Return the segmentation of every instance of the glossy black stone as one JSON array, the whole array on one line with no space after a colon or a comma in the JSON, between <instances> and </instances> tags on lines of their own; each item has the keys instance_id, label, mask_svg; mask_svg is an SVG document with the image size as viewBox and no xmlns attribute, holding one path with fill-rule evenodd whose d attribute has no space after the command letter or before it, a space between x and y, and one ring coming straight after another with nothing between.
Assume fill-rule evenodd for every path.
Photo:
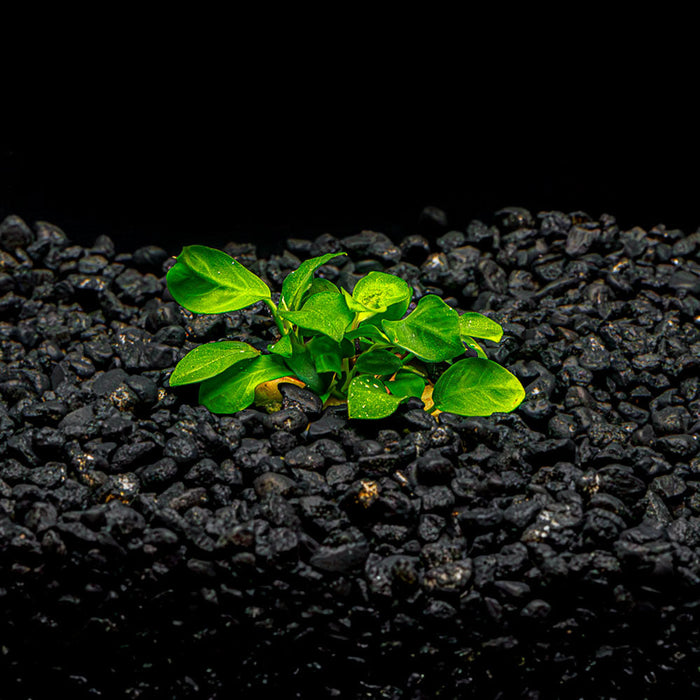
<instances>
[{"instance_id":1,"label":"glossy black stone","mask_svg":"<svg viewBox=\"0 0 700 700\"><path fill-rule=\"evenodd\" d=\"M424 211L415 233L397 241L379 231L280 241L280 253L259 259L254 244L234 242L226 250L268 280L277 295L286 274L310 256L348 250L350 260L337 259L319 272L349 287L370 269L400 275L420 295L437 292L459 311L485 311L505 327L500 344L484 343L486 353L520 377L528 392L527 402L512 414L475 417L425 413L422 400L410 399L385 421L350 421L345 406L326 408L310 390L282 383L283 410L270 414L254 406L233 416L213 415L197 403L197 386L170 388L168 379L177 360L197 344L222 338L243 339L262 349L273 339L270 318L259 308L207 317L191 315L171 300L164 283L169 256L156 245L117 255L113 240L99 235L91 248L73 245L60 228L10 217L0 224L0 575L3 697L40 697L45 684L72 697L387 697L423 699L435 697L655 697L662 690L691 698L698 694L697 590L700 583L700 419L699 236L665 228L620 230L612 217L506 207L488 221L459 225L435 207Z\"/></svg>"}]
</instances>

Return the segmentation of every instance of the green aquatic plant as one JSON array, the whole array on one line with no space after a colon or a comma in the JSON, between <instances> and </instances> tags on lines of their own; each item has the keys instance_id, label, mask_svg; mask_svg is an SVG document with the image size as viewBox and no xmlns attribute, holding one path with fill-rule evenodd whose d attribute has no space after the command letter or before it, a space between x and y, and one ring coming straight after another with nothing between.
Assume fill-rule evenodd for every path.
<instances>
[{"instance_id":1,"label":"green aquatic plant","mask_svg":"<svg viewBox=\"0 0 700 700\"><path fill-rule=\"evenodd\" d=\"M242 410L255 401L261 387L275 380L291 379L315 392L325 404L347 402L349 418L376 419L388 416L408 397L423 398L427 410L445 411L465 416L488 416L495 412L512 412L526 396L520 381L510 371L490 360L475 338L499 342L504 332L498 323L477 312L459 313L436 295L424 295L408 314L413 291L403 279L383 272L371 272L359 280L351 293L314 274L320 267L346 253L331 253L307 260L285 277L277 304L267 283L222 251L199 245L185 247L165 277L171 294L180 305L195 313L215 314L239 310L262 301L269 308L280 336L264 353L246 343L226 340L200 345L180 360L170 377L171 387L200 382L199 401L212 412L226 414Z\"/></svg>"}]
</instances>

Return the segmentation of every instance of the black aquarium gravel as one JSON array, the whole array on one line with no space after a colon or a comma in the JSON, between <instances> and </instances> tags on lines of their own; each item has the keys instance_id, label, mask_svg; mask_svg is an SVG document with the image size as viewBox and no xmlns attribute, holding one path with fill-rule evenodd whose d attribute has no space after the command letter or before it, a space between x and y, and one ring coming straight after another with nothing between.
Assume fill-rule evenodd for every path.
<instances>
[{"instance_id":1,"label":"black aquarium gravel","mask_svg":"<svg viewBox=\"0 0 700 700\"><path fill-rule=\"evenodd\" d=\"M456 308L486 313L505 327L500 344L483 343L491 357L518 375L528 394L516 412L484 418L426 414L415 398L383 421L349 421L344 406L323 409L313 393L283 384L284 409L271 415L253 408L220 417L197 405L196 387L168 388L168 377L178 360L196 344L225 338L247 341L263 350L275 335L265 306L221 315L194 316L174 303L163 279L174 259L155 245L116 255L112 239L99 235L90 249L73 244L57 226L7 217L0 230L0 698L145 698L601 698L698 697L700 683L700 234L664 228L619 230L614 217L509 208L496 213L492 226L476 221L428 240L417 233L396 241L368 230L346 238L289 239L265 260L251 243L229 243L224 249L280 292L283 277L310 256L347 250L350 260L321 268L321 274L346 286L373 269L406 278L416 294L437 293Z\"/></svg>"}]
</instances>

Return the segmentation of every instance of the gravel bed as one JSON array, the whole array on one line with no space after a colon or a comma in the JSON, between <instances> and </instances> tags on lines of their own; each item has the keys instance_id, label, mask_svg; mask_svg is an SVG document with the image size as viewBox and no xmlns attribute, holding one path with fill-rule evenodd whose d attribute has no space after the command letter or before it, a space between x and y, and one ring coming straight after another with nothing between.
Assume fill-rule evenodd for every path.
<instances>
[{"instance_id":1,"label":"gravel bed","mask_svg":"<svg viewBox=\"0 0 700 700\"><path fill-rule=\"evenodd\" d=\"M210 698L648 698L674 691L684 698L700 694L700 235L665 228L620 230L613 217L507 208L495 214L492 225L474 221L462 231L444 229L430 241L417 233L398 241L370 231L343 238L289 239L267 258L257 257L254 244L232 242L223 248L279 291L283 277L307 257L347 250L351 261L319 273L346 286L373 269L406 278L417 297L434 292L459 309L489 314L505 328L501 344L483 343L490 357L514 372L526 387L527 399L514 413L481 418L426 414L416 398L382 421L349 421L344 406L323 409L314 394L287 383L282 410L271 415L253 408L220 417L197 405L197 387L168 388L168 377L178 360L199 343L226 338L244 340L263 350L274 337L274 325L263 304L223 315L195 316L179 307L168 294L163 277L174 259L155 245L118 255L110 237L100 235L90 249L73 244L57 226L8 216L0 226L0 697Z\"/></svg>"}]
</instances>

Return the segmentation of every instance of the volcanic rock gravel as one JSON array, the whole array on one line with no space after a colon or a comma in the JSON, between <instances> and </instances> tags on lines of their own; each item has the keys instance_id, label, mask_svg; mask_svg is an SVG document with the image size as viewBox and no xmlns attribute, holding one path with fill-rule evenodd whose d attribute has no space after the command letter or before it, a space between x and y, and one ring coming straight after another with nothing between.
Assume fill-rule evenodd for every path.
<instances>
[{"instance_id":1,"label":"volcanic rock gravel","mask_svg":"<svg viewBox=\"0 0 700 700\"><path fill-rule=\"evenodd\" d=\"M696 696L700 691L700 236L666 228L619 230L613 217L507 209L495 213L492 226L476 221L462 231L444 229L432 243L418 233L394 242L380 232L290 240L268 259L257 258L254 244L230 243L224 249L279 291L285 275L310 256L346 250L350 258L321 268L320 274L349 288L371 269L406 278L416 296L436 292L457 309L484 312L505 327L501 344L484 343L491 358L513 371L526 386L527 399L515 412L484 418L426 414L414 398L383 421L349 421L344 406L324 410L313 393L285 384L283 410L269 415L254 408L220 417L197 405L197 387L168 388L168 377L179 358L199 343L225 338L244 340L263 350L274 337L274 325L264 306L215 316L191 315L170 298L163 277L174 259L154 245L117 255L111 238L99 235L91 249L72 244L58 227L7 217L0 230L0 697L143 698L586 698Z\"/></svg>"}]
</instances>

